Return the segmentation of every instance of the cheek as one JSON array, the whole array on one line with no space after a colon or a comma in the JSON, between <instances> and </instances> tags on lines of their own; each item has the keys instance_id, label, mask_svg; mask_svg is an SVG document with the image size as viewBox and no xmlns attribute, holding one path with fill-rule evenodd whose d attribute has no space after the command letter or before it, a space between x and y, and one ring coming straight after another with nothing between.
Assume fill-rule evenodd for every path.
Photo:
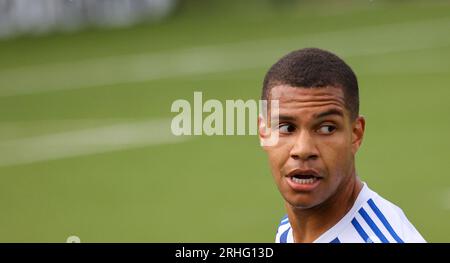
<instances>
[{"instance_id":1,"label":"cheek","mask_svg":"<svg viewBox=\"0 0 450 263\"><path fill-rule=\"evenodd\" d=\"M336 136L333 138L326 139L321 141L320 148L321 157L328 169L333 170L343 168L343 164L347 163L349 159L352 155L352 146L350 138L343 136Z\"/></svg>"},{"instance_id":2,"label":"cheek","mask_svg":"<svg viewBox=\"0 0 450 263\"><path fill-rule=\"evenodd\" d=\"M272 173L275 175L278 174L285 164L289 158L289 154L290 150L289 145L285 144L279 144L276 146L271 146L266 148L265 151L267 152L270 165L272 169Z\"/></svg>"}]
</instances>

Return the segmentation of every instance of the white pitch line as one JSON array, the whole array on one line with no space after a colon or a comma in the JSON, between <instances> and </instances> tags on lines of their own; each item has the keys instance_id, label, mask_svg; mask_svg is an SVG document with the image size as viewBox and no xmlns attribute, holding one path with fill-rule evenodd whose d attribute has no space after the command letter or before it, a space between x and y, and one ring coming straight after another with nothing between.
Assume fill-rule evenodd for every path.
<instances>
[{"instance_id":1,"label":"white pitch line","mask_svg":"<svg viewBox=\"0 0 450 263\"><path fill-rule=\"evenodd\" d=\"M122 123L107 126L64 132L49 134L18 139L14 139L0 142L0 166L22 165L37 162L101 153L161 144L179 143L190 138L186 136L173 136L170 130L171 119L163 119L161 120L149 120L136 122Z\"/></svg>"},{"instance_id":2,"label":"white pitch line","mask_svg":"<svg viewBox=\"0 0 450 263\"><path fill-rule=\"evenodd\" d=\"M145 53L97 58L70 62L28 66L0 71L0 97L100 86L143 81L147 81L191 75L222 72L266 67L274 60L288 51L302 47L315 46L331 49L343 57L379 55L395 52L409 51L450 46L450 18L435 19L409 23L405 22L385 25L360 27L346 30L317 33L299 37L277 38L257 40L159 52L155 53Z\"/></svg>"},{"instance_id":3,"label":"white pitch line","mask_svg":"<svg viewBox=\"0 0 450 263\"><path fill-rule=\"evenodd\" d=\"M130 122L130 119L116 118L103 118L99 119L85 118L79 119L48 119L26 120L0 122L0 142L17 138L23 138L31 136L36 136L44 134L70 131L90 127L88 128L103 127L120 123L126 123Z\"/></svg>"}]
</instances>

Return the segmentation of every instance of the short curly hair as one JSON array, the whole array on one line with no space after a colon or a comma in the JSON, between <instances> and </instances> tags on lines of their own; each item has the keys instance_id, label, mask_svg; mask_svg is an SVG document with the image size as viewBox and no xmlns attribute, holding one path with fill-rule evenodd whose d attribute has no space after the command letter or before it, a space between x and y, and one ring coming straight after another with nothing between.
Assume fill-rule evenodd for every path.
<instances>
[{"instance_id":1,"label":"short curly hair","mask_svg":"<svg viewBox=\"0 0 450 263\"><path fill-rule=\"evenodd\" d=\"M271 67L265 76L263 84L262 95L262 100L267 100L269 96L271 88L281 85L288 85L292 87L303 88L337 87L343 89L345 104L351 115L354 120L359 114L359 90L356 76L352 69L340 58L336 55L328 51L316 48L304 48L290 53L283 57Z\"/></svg>"}]
</instances>

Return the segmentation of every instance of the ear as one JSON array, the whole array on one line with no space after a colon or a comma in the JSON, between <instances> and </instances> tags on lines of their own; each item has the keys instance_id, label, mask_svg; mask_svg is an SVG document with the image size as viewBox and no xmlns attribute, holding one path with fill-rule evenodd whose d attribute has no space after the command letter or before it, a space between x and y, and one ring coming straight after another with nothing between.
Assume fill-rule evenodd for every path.
<instances>
[{"instance_id":1,"label":"ear","mask_svg":"<svg viewBox=\"0 0 450 263\"><path fill-rule=\"evenodd\" d=\"M260 141L260 145L263 146L265 145L265 141L270 137L270 129L268 129L267 123L266 121L261 114L258 117L258 136Z\"/></svg>"},{"instance_id":2,"label":"ear","mask_svg":"<svg viewBox=\"0 0 450 263\"><path fill-rule=\"evenodd\" d=\"M358 116L356 120L353 122L352 129L352 149L353 155L356 155L356 153L360 147L362 143L364 135L365 129L365 118L362 116Z\"/></svg>"}]
</instances>

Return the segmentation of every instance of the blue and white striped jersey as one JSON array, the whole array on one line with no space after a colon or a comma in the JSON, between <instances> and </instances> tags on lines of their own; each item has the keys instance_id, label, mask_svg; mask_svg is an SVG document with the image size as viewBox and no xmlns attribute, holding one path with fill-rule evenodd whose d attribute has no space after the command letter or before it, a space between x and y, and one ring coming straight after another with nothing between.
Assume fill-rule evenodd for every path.
<instances>
[{"instance_id":1,"label":"blue and white striped jersey","mask_svg":"<svg viewBox=\"0 0 450 263\"><path fill-rule=\"evenodd\" d=\"M313 242L318 243L359 243L363 242L368 243L402 243L406 242L419 243L426 242L420 234L410 222L400 208L383 198L373 191L364 183L364 185L353 206L350 210L339 222L324 233ZM287 214L281 221L277 231L275 243L293 243L293 235Z\"/></svg>"}]
</instances>

